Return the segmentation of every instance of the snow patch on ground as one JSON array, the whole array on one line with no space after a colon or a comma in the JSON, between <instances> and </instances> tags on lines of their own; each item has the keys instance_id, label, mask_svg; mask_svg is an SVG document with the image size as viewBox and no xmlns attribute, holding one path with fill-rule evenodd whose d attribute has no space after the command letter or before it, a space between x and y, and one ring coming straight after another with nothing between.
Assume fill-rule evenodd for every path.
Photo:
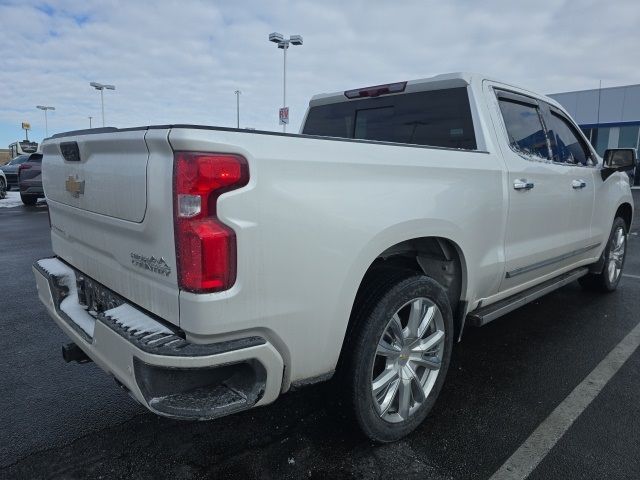
<instances>
[{"instance_id":1,"label":"snow patch on ground","mask_svg":"<svg viewBox=\"0 0 640 480\"><path fill-rule=\"evenodd\" d=\"M20 197L19 192L6 192L6 199L0 199L0 208L11 208L21 206L23 205Z\"/></svg>"},{"instance_id":2,"label":"snow patch on ground","mask_svg":"<svg viewBox=\"0 0 640 480\"><path fill-rule=\"evenodd\" d=\"M0 208L9 208L22 207L23 205L20 196L20 192L16 191L10 191L6 193L6 198L0 200ZM47 205L45 199L39 199L36 205L38 207Z\"/></svg>"},{"instance_id":3,"label":"snow patch on ground","mask_svg":"<svg viewBox=\"0 0 640 480\"><path fill-rule=\"evenodd\" d=\"M144 334L173 334L173 332L163 325L153 320L143 313L127 304L123 304L115 308L105 311L104 315L110 317L119 325L130 330L132 332L140 332Z\"/></svg>"}]
</instances>

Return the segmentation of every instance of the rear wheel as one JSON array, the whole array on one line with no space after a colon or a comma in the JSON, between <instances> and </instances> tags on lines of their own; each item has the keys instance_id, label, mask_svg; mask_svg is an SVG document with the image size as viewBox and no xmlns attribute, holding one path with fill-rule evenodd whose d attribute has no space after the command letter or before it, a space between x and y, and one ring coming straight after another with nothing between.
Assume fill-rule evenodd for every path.
<instances>
[{"instance_id":1,"label":"rear wheel","mask_svg":"<svg viewBox=\"0 0 640 480\"><path fill-rule=\"evenodd\" d=\"M398 440L412 431L423 421L433 406L444 381L451 356L453 333L453 322L451 310L445 290L433 279L409 271L399 275L397 271L373 287L360 304L350 344L349 360L345 364L344 376L353 413L363 432L374 441L387 442Z\"/></svg>"},{"instance_id":2,"label":"rear wheel","mask_svg":"<svg viewBox=\"0 0 640 480\"><path fill-rule=\"evenodd\" d=\"M3 178L0 178L0 199L4 199L6 196L7 188L5 182Z\"/></svg>"},{"instance_id":3,"label":"rear wheel","mask_svg":"<svg viewBox=\"0 0 640 480\"><path fill-rule=\"evenodd\" d=\"M602 272L597 274L591 273L583 277L579 281L584 288L599 290L605 292L610 292L615 291L621 278L626 256L627 239L627 227L625 222L622 218L618 217L614 220L609 239L603 253L604 265Z\"/></svg>"},{"instance_id":4,"label":"rear wheel","mask_svg":"<svg viewBox=\"0 0 640 480\"><path fill-rule=\"evenodd\" d=\"M37 195L21 194L21 199L24 205L31 206L35 205L38 199Z\"/></svg>"}]
</instances>

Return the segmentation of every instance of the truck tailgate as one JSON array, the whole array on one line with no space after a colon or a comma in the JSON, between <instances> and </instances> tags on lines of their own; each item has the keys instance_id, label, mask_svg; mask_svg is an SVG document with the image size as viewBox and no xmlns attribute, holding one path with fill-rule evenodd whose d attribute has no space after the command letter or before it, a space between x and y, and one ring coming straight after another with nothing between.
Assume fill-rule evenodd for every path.
<instances>
[{"instance_id":1,"label":"truck tailgate","mask_svg":"<svg viewBox=\"0 0 640 480\"><path fill-rule=\"evenodd\" d=\"M144 218L147 202L147 185L146 178L148 158L148 150L144 138L147 130L135 130L64 138L55 142L57 148L52 148L52 144L47 144L46 154L47 158L47 197L51 200L92 212L134 222L141 222Z\"/></svg>"},{"instance_id":2,"label":"truck tailgate","mask_svg":"<svg viewBox=\"0 0 640 480\"><path fill-rule=\"evenodd\" d=\"M83 273L141 307L175 324L179 324L179 295L175 264L175 249L173 225L173 152L167 140L168 129L137 129L60 137L46 140L43 145L43 185L48 202L51 221L53 250L58 256Z\"/></svg>"}]
</instances>

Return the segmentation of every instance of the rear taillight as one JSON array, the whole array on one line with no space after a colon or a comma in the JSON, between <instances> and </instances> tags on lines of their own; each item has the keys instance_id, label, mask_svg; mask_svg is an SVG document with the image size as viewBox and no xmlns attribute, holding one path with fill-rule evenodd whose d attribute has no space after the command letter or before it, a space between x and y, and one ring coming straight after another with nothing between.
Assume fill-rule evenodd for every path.
<instances>
[{"instance_id":1,"label":"rear taillight","mask_svg":"<svg viewBox=\"0 0 640 480\"><path fill-rule=\"evenodd\" d=\"M248 162L243 157L229 154L217 154L190 152L175 152L174 205L176 251L179 285L181 289L199 293L215 292L228 289L234 284L236 277L236 240L234 231L217 218L217 199L223 193L245 186L249 180Z\"/></svg>"},{"instance_id":2,"label":"rear taillight","mask_svg":"<svg viewBox=\"0 0 640 480\"><path fill-rule=\"evenodd\" d=\"M20 176L20 174L23 170L30 169L31 167L31 165L23 163L24 164L20 164L18 168L18 176Z\"/></svg>"}]
</instances>

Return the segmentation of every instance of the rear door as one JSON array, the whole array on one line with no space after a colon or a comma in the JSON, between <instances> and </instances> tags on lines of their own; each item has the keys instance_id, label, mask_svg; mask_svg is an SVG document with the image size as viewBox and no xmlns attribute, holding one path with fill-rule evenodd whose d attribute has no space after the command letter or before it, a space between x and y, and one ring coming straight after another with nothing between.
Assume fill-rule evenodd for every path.
<instances>
[{"instance_id":1,"label":"rear door","mask_svg":"<svg viewBox=\"0 0 640 480\"><path fill-rule=\"evenodd\" d=\"M500 145L507 168L507 184L509 203L505 242L505 271L500 290L504 291L527 284L566 265L571 246L566 227L571 221L572 208L571 173L566 166L552 163L550 143L545 131L540 103L537 99L507 90L495 89L498 118L496 123Z\"/></svg>"}]
</instances>

